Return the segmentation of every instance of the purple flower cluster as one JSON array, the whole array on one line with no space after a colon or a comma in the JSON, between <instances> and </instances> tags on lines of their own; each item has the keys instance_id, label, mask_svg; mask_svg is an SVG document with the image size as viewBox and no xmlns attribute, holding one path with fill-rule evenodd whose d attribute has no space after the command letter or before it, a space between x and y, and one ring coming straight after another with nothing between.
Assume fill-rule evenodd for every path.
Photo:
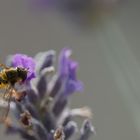
<instances>
[{"instance_id":1,"label":"purple flower cluster","mask_svg":"<svg viewBox=\"0 0 140 140\"><path fill-rule=\"evenodd\" d=\"M21 95L26 95L21 101L13 100L14 107L11 110L16 118L17 122L16 124L9 120L5 122L7 127L6 132L8 134L15 134L19 133L23 139L32 140L67 140L71 138L75 135L79 135L77 140L88 140L89 136L94 132L94 128L92 125L90 120L92 116L91 110L87 107L71 109L68 104L69 100L69 96L76 92L80 92L83 90L83 86L82 82L77 79L77 71L78 63L70 58L71 50L65 47L61 52L59 56L58 70L55 74L55 69L53 65L54 61L55 52L51 50L46 52L41 52L37 54L34 58L28 57L27 55L19 54L13 55L10 59L11 65L14 67L23 67L29 69L28 77L26 80L30 82L30 85L26 84L23 90L19 90ZM76 122L74 120L75 117L78 117L84 120L80 130L79 129Z\"/></svg>"}]
</instances>

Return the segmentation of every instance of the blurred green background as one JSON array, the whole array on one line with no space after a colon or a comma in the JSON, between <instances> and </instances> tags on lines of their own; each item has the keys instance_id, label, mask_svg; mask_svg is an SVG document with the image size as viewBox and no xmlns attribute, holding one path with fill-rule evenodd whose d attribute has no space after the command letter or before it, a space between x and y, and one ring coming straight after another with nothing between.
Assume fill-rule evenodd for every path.
<instances>
[{"instance_id":1,"label":"blurred green background","mask_svg":"<svg viewBox=\"0 0 140 140\"><path fill-rule=\"evenodd\" d=\"M140 140L140 54L140 27L139 29L140 21L140 1L136 0L131 1L129 0L124 0L113 10L106 14L99 14L99 17L95 17L91 15L87 25L80 24L80 22L76 23L73 19L68 17L70 16L54 8L48 8L48 10L40 10L32 7L28 2L28 0L0 0L0 61L4 63L7 55L19 52L34 56L37 52L52 49L56 50L57 54L64 47L69 46L73 51L73 58L79 61L80 68L79 69L79 77L85 84L85 90L83 94L76 94L71 100L71 107L81 107L86 104L92 108L94 114L93 121L97 134L90 139L92 140ZM1 124L0 129L0 140L19 140L20 136L4 136L4 128ZM83 19L85 23L86 19Z\"/></svg>"}]
</instances>

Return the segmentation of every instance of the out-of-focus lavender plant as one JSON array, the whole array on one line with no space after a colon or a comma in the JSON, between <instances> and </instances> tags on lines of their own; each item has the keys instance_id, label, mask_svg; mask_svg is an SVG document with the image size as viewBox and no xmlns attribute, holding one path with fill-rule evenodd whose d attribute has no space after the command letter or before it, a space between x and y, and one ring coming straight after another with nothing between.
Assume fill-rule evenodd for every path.
<instances>
[{"instance_id":1,"label":"out-of-focus lavender plant","mask_svg":"<svg viewBox=\"0 0 140 140\"><path fill-rule=\"evenodd\" d=\"M94 11L94 9L104 7L104 9L108 9L112 7L120 1L118 0L30 0L31 3L30 4L34 5L32 6L36 6L40 7L41 6L43 8L52 7L56 6L54 7L59 7L66 10L78 12L79 10L79 12L85 10L93 9Z\"/></svg>"},{"instance_id":2,"label":"out-of-focus lavender plant","mask_svg":"<svg viewBox=\"0 0 140 140\"><path fill-rule=\"evenodd\" d=\"M86 25L87 23L91 23L100 17L100 15L106 15L106 14L111 12L120 4L120 0L30 0L29 2L32 8L36 9L47 10L52 8L53 9L57 9L55 10L62 12L65 16L66 14L67 19L73 19L70 21L74 21L81 24L82 26L83 24Z\"/></svg>"},{"instance_id":3,"label":"out-of-focus lavender plant","mask_svg":"<svg viewBox=\"0 0 140 140\"><path fill-rule=\"evenodd\" d=\"M70 98L74 93L83 91L83 86L82 82L78 80L76 75L78 63L70 58L71 54L71 50L65 47L61 52L59 56L58 67L55 73L54 62L55 52L52 50L45 52L41 52L37 54L34 58L27 57L26 55L21 54L17 54L10 57L9 65L14 67L16 66L20 66L28 68L30 72L28 80L24 86L22 90L18 87L19 91L17 91L17 94L23 95L21 100L13 100L13 106L10 111L13 112L16 119L16 123L13 123L10 118L6 120L5 125L6 123L6 134L15 134L20 133L21 137L27 140L67 140L71 138L76 134L78 135L77 140L88 140L89 136L94 132L94 128L91 123L90 119L92 118L92 114L91 110L87 107L77 108L71 109L68 103ZM79 117L83 119L83 124L80 131L77 124L74 120L75 117Z\"/></svg>"}]
</instances>

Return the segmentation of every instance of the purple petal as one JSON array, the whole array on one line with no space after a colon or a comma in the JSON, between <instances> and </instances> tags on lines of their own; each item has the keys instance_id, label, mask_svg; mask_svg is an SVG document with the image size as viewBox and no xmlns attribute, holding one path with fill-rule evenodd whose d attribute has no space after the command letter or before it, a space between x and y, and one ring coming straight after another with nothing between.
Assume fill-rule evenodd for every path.
<instances>
[{"instance_id":1,"label":"purple petal","mask_svg":"<svg viewBox=\"0 0 140 140\"><path fill-rule=\"evenodd\" d=\"M59 74L63 76L63 75L67 75L68 73L68 72L69 58L71 54L71 50L70 49L64 48L61 52L59 58L59 71L58 69Z\"/></svg>"},{"instance_id":2,"label":"purple petal","mask_svg":"<svg viewBox=\"0 0 140 140\"><path fill-rule=\"evenodd\" d=\"M28 73L27 78L26 80L30 81L31 79L35 77L35 71L34 73L35 69L35 60L34 62L33 58L26 56L28 55L20 54L15 54L14 56L13 54L12 61L12 66L15 67L22 67L28 69Z\"/></svg>"},{"instance_id":3,"label":"purple petal","mask_svg":"<svg viewBox=\"0 0 140 140\"><path fill-rule=\"evenodd\" d=\"M83 89L83 85L81 81L77 80L77 76L76 74L78 66L78 63L70 58L71 52L71 50L67 48L65 48L61 51L59 59L59 76L65 79L64 82L65 80L64 87L64 93L67 95L69 95L75 92L81 92Z\"/></svg>"},{"instance_id":4,"label":"purple petal","mask_svg":"<svg viewBox=\"0 0 140 140\"><path fill-rule=\"evenodd\" d=\"M70 94L74 92L82 92L83 90L83 85L81 81L77 81L69 80L66 84L66 94Z\"/></svg>"}]
</instances>

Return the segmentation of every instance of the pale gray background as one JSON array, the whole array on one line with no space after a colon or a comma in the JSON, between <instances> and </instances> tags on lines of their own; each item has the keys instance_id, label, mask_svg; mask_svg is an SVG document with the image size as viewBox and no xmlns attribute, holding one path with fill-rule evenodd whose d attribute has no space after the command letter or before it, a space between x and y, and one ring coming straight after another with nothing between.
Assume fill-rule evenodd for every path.
<instances>
[{"instance_id":1,"label":"pale gray background","mask_svg":"<svg viewBox=\"0 0 140 140\"><path fill-rule=\"evenodd\" d=\"M77 94L72 100L72 106L82 106L86 104L91 107L94 113L93 123L98 134L90 139L96 140L140 140L140 54L140 27L139 29L140 21L140 9L139 7L140 3L138 0L128 1L123 1L123 6L115 13L110 17L102 17L100 23L96 23L94 27L87 31L86 30L82 30L73 24L69 23L64 16L54 11L42 12L34 12L27 7L27 0L0 0L0 61L3 62L7 55L19 52L28 54L33 56L40 51L45 51L50 49L54 49L57 51L66 46L70 46L73 50L73 57L78 60L80 64L79 77L85 84L85 94ZM1 131L0 134L0 140L19 140L19 136L4 136L2 126L0 126Z\"/></svg>"}]
</instances>

